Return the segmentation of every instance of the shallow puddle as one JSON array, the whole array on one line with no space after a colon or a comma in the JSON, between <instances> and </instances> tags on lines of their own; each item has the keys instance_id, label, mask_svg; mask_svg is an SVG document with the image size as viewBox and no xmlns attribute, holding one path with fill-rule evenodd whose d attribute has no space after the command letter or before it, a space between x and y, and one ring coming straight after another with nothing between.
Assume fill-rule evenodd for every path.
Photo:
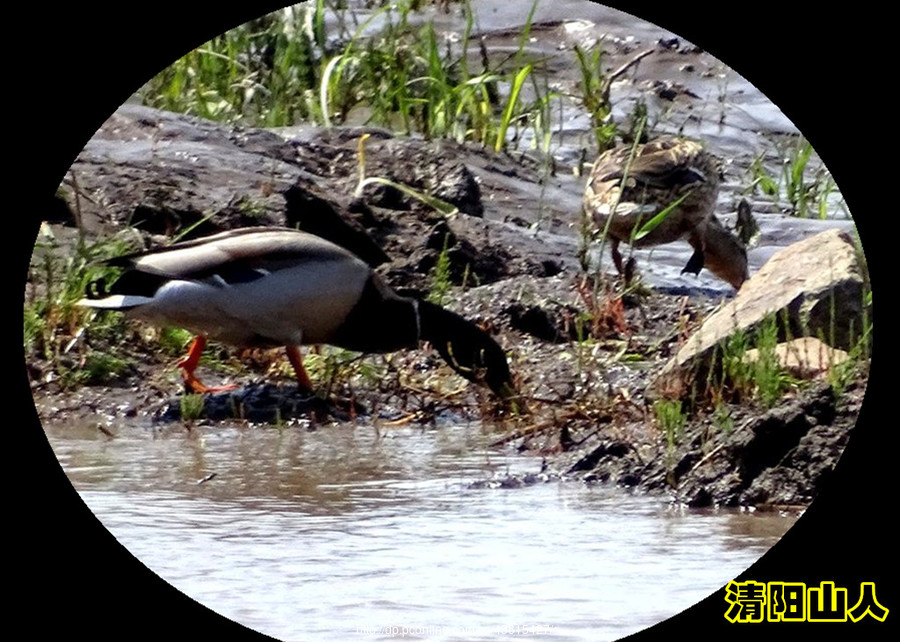
<instances>
[{"instance_id":1,"label":"shallow puddle","mask_svg":"<svg viewBox=\"0 0 900 642\"><path fill-rule=\"evenodd\" d=\"M551 482L520 488L471 488L470 482L541 470L541 460L487 451L490 435L477 426L446 426L436 430L340 427L315 430L238 427L152 428L123 427L112 439L89 427L47 425L49 439L63 467L82 499L118 541L153 571L191 597L219 613L281 640L382 639L413 630L412 639L447 640L495 639L504 628L534 629L546 640L617 639L677 613L712 593L754 562L793 524L794 517L769 514L682 511L668 507L664 501L611 487Z\"/></svg>"}]
</instances>

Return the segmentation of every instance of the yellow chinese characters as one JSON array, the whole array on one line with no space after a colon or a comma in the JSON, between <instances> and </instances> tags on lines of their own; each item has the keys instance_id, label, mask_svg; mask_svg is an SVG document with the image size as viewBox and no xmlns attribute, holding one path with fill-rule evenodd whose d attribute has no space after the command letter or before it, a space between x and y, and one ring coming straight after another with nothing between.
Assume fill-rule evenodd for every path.
<instances>
[{"instance_id":1,"label":"yellow chinese characters","mask_svg":"<svg viewBox=\"0 0 900 642\"><path fill-rule=\"evenodd\" d=\"M725 598L729 605L724 617L731 623L779 622L845 622L849 620L856 623L867 616L883 622L890 611L880 604L876 596L874 582L861 582L858 600L850 607L848 589L835 586L834 582L822 581L818 587L808 586L801 582L758 582L750 580L742 582L731 581L727 586Z\"/></svg>"}]
</instances>

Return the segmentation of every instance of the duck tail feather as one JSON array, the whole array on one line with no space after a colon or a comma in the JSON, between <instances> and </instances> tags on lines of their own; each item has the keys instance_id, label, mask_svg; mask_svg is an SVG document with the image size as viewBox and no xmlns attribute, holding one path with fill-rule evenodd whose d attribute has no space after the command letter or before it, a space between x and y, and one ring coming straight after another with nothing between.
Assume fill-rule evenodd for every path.
<instances>
[{"instance_id":1,"label":"duck tail feather","mask_svg":"<svg viewBox=\"0 0 900 642\"><path fill-rule=\"evenodd\" d=\"M152 301L152 297L136 295L129 295L113 294L100 298L95 298L90 296L83 298L76 302L77 306L88 307L98 309L107 309L124 311L147 304Z\"/></svg>"}]
</instances>

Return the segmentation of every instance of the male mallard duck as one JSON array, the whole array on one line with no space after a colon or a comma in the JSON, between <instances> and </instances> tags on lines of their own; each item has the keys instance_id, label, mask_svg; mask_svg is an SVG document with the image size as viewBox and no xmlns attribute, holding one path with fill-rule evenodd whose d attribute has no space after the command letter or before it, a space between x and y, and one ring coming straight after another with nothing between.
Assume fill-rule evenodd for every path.
<instances>
[{"instance_id":1,"label":"male mallard duck","mask_svg":"<svg viewBox=\"0 0 900 642\"><path fill-rule=\"evenodd\" d=\"M325 343L360 352L388 352L417 346L420 340L430 342L454 370L469 380L485 384L504 399L514 392L504 351L487 333L458 315L428 302L398 296L360 259L343 248L314 235L292 229L259 227L240 229L111 259L106 264L127 268L108 291L91 291L78 303L90 307L120 310L152 324L187 328L197 334L187 356L180 361L186 383L197 392L210 391L193 375L207 338L244 347L285 347L301 387L309 390L312 386L303 366L300 345Z\"/></svg>"},{"instance_id":2,"label":"male mallard duck","mask_svg":"<svg viewBox=\"0 0 900 642\"><path fill-rule=\"evenodd\" d=\"M637 247L665 244L685 237L695 250L682 272L697 274L704 266L737 289L748 277L747 253L744 245L721 224L714 214L718 191L720 171L718 160L697 142L671 137L663 137L645 144L620 146L601 154L595 163L587 182L583 199L583 208L610 240L612 257L618 271L624 273L619 244L625 242ZM636 233L655 216L668 207L672 208L657 226L640 238L635 238Z\"/></svg>"}]
</instances>

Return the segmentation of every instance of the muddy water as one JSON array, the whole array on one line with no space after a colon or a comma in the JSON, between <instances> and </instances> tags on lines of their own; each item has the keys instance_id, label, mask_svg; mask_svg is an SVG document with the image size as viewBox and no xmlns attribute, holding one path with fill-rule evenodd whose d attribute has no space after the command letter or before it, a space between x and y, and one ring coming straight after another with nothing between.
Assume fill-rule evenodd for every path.
<instances>
[{"instance_id":1,"label":"muddy water","mask_svg":"<svg viewBox=\"0 0 900 642\"><path fill-rule=\"evenodd\" d=\"M633 495L621 489L552 482L520 488L473 488L470 482L540 471L541 460L500 454L485 447L492 436L476 425L438 429L343 427L308 432L301 428L197 427L193 429L120 426L112 439L90 426L47 426L48 437L61 463L85 503L120 542L153 571L191 597L219 613L281 640L384 639L394 627L418 629L415 639L442 640L495 639L502 627L532 627L546 640L613 640L671 616L721 587L765 552L793 524L793 517L727 512L698 513L668 508L659 499Z\"/></svg>"}]
</instances>

